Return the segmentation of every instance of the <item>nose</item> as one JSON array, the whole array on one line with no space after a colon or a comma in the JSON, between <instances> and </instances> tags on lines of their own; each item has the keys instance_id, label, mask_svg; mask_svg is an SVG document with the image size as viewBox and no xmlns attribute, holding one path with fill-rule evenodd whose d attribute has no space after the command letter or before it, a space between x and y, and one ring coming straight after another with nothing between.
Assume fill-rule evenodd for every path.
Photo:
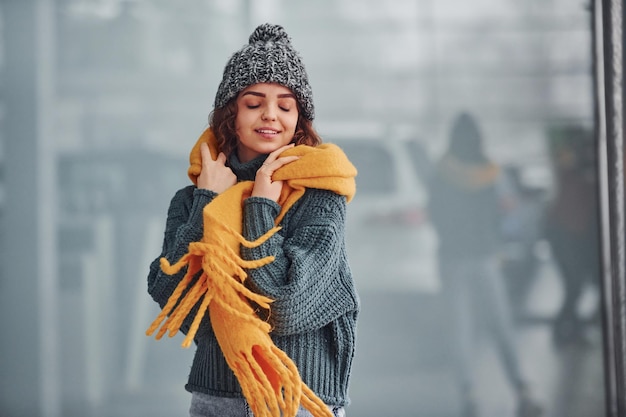
<instances>
[{"instance_id":1,"label":"nose","mask_svg":"<svg viewBox=\"0 0 626 417\"><path fill-rule=\"evenodd\" d=\"M262 114L262 120L276 120L276 113L275 109L271 106L266 106Z\"/></svg>"}]
</instances>

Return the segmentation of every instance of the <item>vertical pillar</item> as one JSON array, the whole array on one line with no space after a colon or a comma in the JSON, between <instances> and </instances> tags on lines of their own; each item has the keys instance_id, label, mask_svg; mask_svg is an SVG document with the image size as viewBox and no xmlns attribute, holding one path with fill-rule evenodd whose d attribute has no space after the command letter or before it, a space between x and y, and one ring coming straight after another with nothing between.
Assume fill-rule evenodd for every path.
<instances>
[{"instance_id":1,"label":"vertical pillar","mask_svg":"<svg viewBox=\"0 0 626 417\"><path fill-rule=\"evenodd\" d=\"M601 215L602 259L603 270L602 279L602 292L604 327L604 344L605 378L607 405L607 415L611 417L626 417L626 399L624 395L626 388L626 305L624 211L624 168L623 149L624 145L623 126L623 46L622 41L623 19L623 0L594 0L593 5L594 69L596 97L596 108L595 115L598 146L599 207Z\"/></svg>"},{"instance_id":2,"label":"vertical pillar","mask_svg":"<svg viewBox=\"0 0 626 417\"><path fill-rule=\"evenodd\" d=\"M5 173L5 205L1 214L0 245L0 353L0 415L20 417L56 417L60 415L56 329L56 274L55 243L56 213L54 164L55 160L51 114L53 96L54 40L53 20L54 14L53 0L7 0L0 3L5 51L4 103L6 110L3 126Z\"/></svg>"}]
</instances>

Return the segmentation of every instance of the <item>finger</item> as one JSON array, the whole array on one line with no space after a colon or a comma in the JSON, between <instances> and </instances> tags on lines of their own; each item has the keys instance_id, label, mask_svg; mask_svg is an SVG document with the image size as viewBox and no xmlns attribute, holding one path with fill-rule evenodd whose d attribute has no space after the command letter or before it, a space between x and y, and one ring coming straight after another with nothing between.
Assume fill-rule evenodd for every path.
<instances>
[{"instance_id":1,"label":"finger","mask_svg":"<svg viewBox=\"0 0 626 417\"><path fill-rule=\"evenodd\" d=\"M290 143L279 148L272 152L268 155L268 160L272 161L276 160L281 153L288 149L292 148L296 145L292 143Z\"/></svg>"},{"instance_id":2,"label":"finger","mask_svg":"<svg viewBox=\"0 0 626 417\"><path fill-rule=\"evenodd\" d=\"M289 156L281 157L276 160L273 165L279 164L276 168L276 169L290 163L300 159L302 157L294 155L293 156Z\"/></svg>"},{"instance_id":3,"label":"finger","mask_svg":"<svg viewBox=\"0 0 626 417\"><path fill-rule=\"evenodd\" d=\"M221 151L218 155L217 160L220 164L221 165L225 165L226 159L226 155L222 152Z\"/></svg>"},{"instance_id":4,"label":"finger","mask_svg":"<svg viewBox=\"0 0 626 417\"><path fill-rule=\"evenodd\" d=\"M200 145L200 149L202 161L205 162L212 160L212 157L207 143L203 142Z\"/></svg>"},{"instance_id":5,"label":"finger","mask_svg":"<svg viewBox=\"0 0 626 417\"><path fill-rule=\"evenodd\" d=\"M264 168L271 173L272 173L281 167L287 164L295 161L301 158L299 156L293 155L295 156L291 156L281 157L271 162L264 162L261 168Z\"/></svg>"}]
</instances>

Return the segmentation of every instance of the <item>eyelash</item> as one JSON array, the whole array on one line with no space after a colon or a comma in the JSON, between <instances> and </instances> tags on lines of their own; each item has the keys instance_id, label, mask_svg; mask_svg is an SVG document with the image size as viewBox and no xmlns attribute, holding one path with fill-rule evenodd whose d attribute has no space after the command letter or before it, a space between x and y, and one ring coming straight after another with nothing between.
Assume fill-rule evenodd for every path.
<instances>
[{"instance_id":1,"label":"eyelash","mask_svg":"<svg viewBox=\"0 0 626 417\"><path fill-rule=\"evenodd\" d=\"M260 107L260 105L247 105L247 108L250 109L256 109ZM292 109L288 108L283 108L285 107L278 106L279 108L285 112L288 112Z\"/></svg>"}]
</instances>

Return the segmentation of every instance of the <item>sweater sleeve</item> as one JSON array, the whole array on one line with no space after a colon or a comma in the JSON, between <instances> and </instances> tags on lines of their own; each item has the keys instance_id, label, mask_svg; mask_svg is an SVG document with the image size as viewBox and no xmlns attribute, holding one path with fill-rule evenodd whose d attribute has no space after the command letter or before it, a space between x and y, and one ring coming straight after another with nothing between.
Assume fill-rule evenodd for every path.
<instances>
[{"instance_id":1,"label":"sweater sleeve","mask_svg":"<svg viewBox=\"0 0 626 417\"><path fill-rule=\"evenodd\" d=\"M344 238L346 207L345 197L323 190L309 189L293 209L288 221L285 216L286 227L257 248L242 248L242 255L246 260L256 259L270 255L275 257L273 263L248 271L252 286L256 291L273 299L270 316L274 335L288 335L306 332L321 328L346 313L358 310L359 304L347 259ZM271 200L251 197L244 202L244 235L249 241L257 238L274 226L274 220L278 214L280 207Z\"/></svg>"},{"instance_id":2,"label":"sweater sleeve","mask_svg":"<svg viewBox=\"0 0 626 417\"><path fill-rule=\"evenodd\" d=\"M198 189L193 186L189 186L178 191L172 199L168 211L161 254L150 264L148 279L148 292L157 303L163 308L178 284L184 276L187 269L183 268L180 272L174 275L167 275L160 269L160 260L163 256L172 264L176 262L187 253L189 243L201 240L203 233L203 220L202 213L204 206L210 202L217 194L208 190ZM187 319L180 330L186 333L192 321Z\"/></svg>"}]
</instances>

